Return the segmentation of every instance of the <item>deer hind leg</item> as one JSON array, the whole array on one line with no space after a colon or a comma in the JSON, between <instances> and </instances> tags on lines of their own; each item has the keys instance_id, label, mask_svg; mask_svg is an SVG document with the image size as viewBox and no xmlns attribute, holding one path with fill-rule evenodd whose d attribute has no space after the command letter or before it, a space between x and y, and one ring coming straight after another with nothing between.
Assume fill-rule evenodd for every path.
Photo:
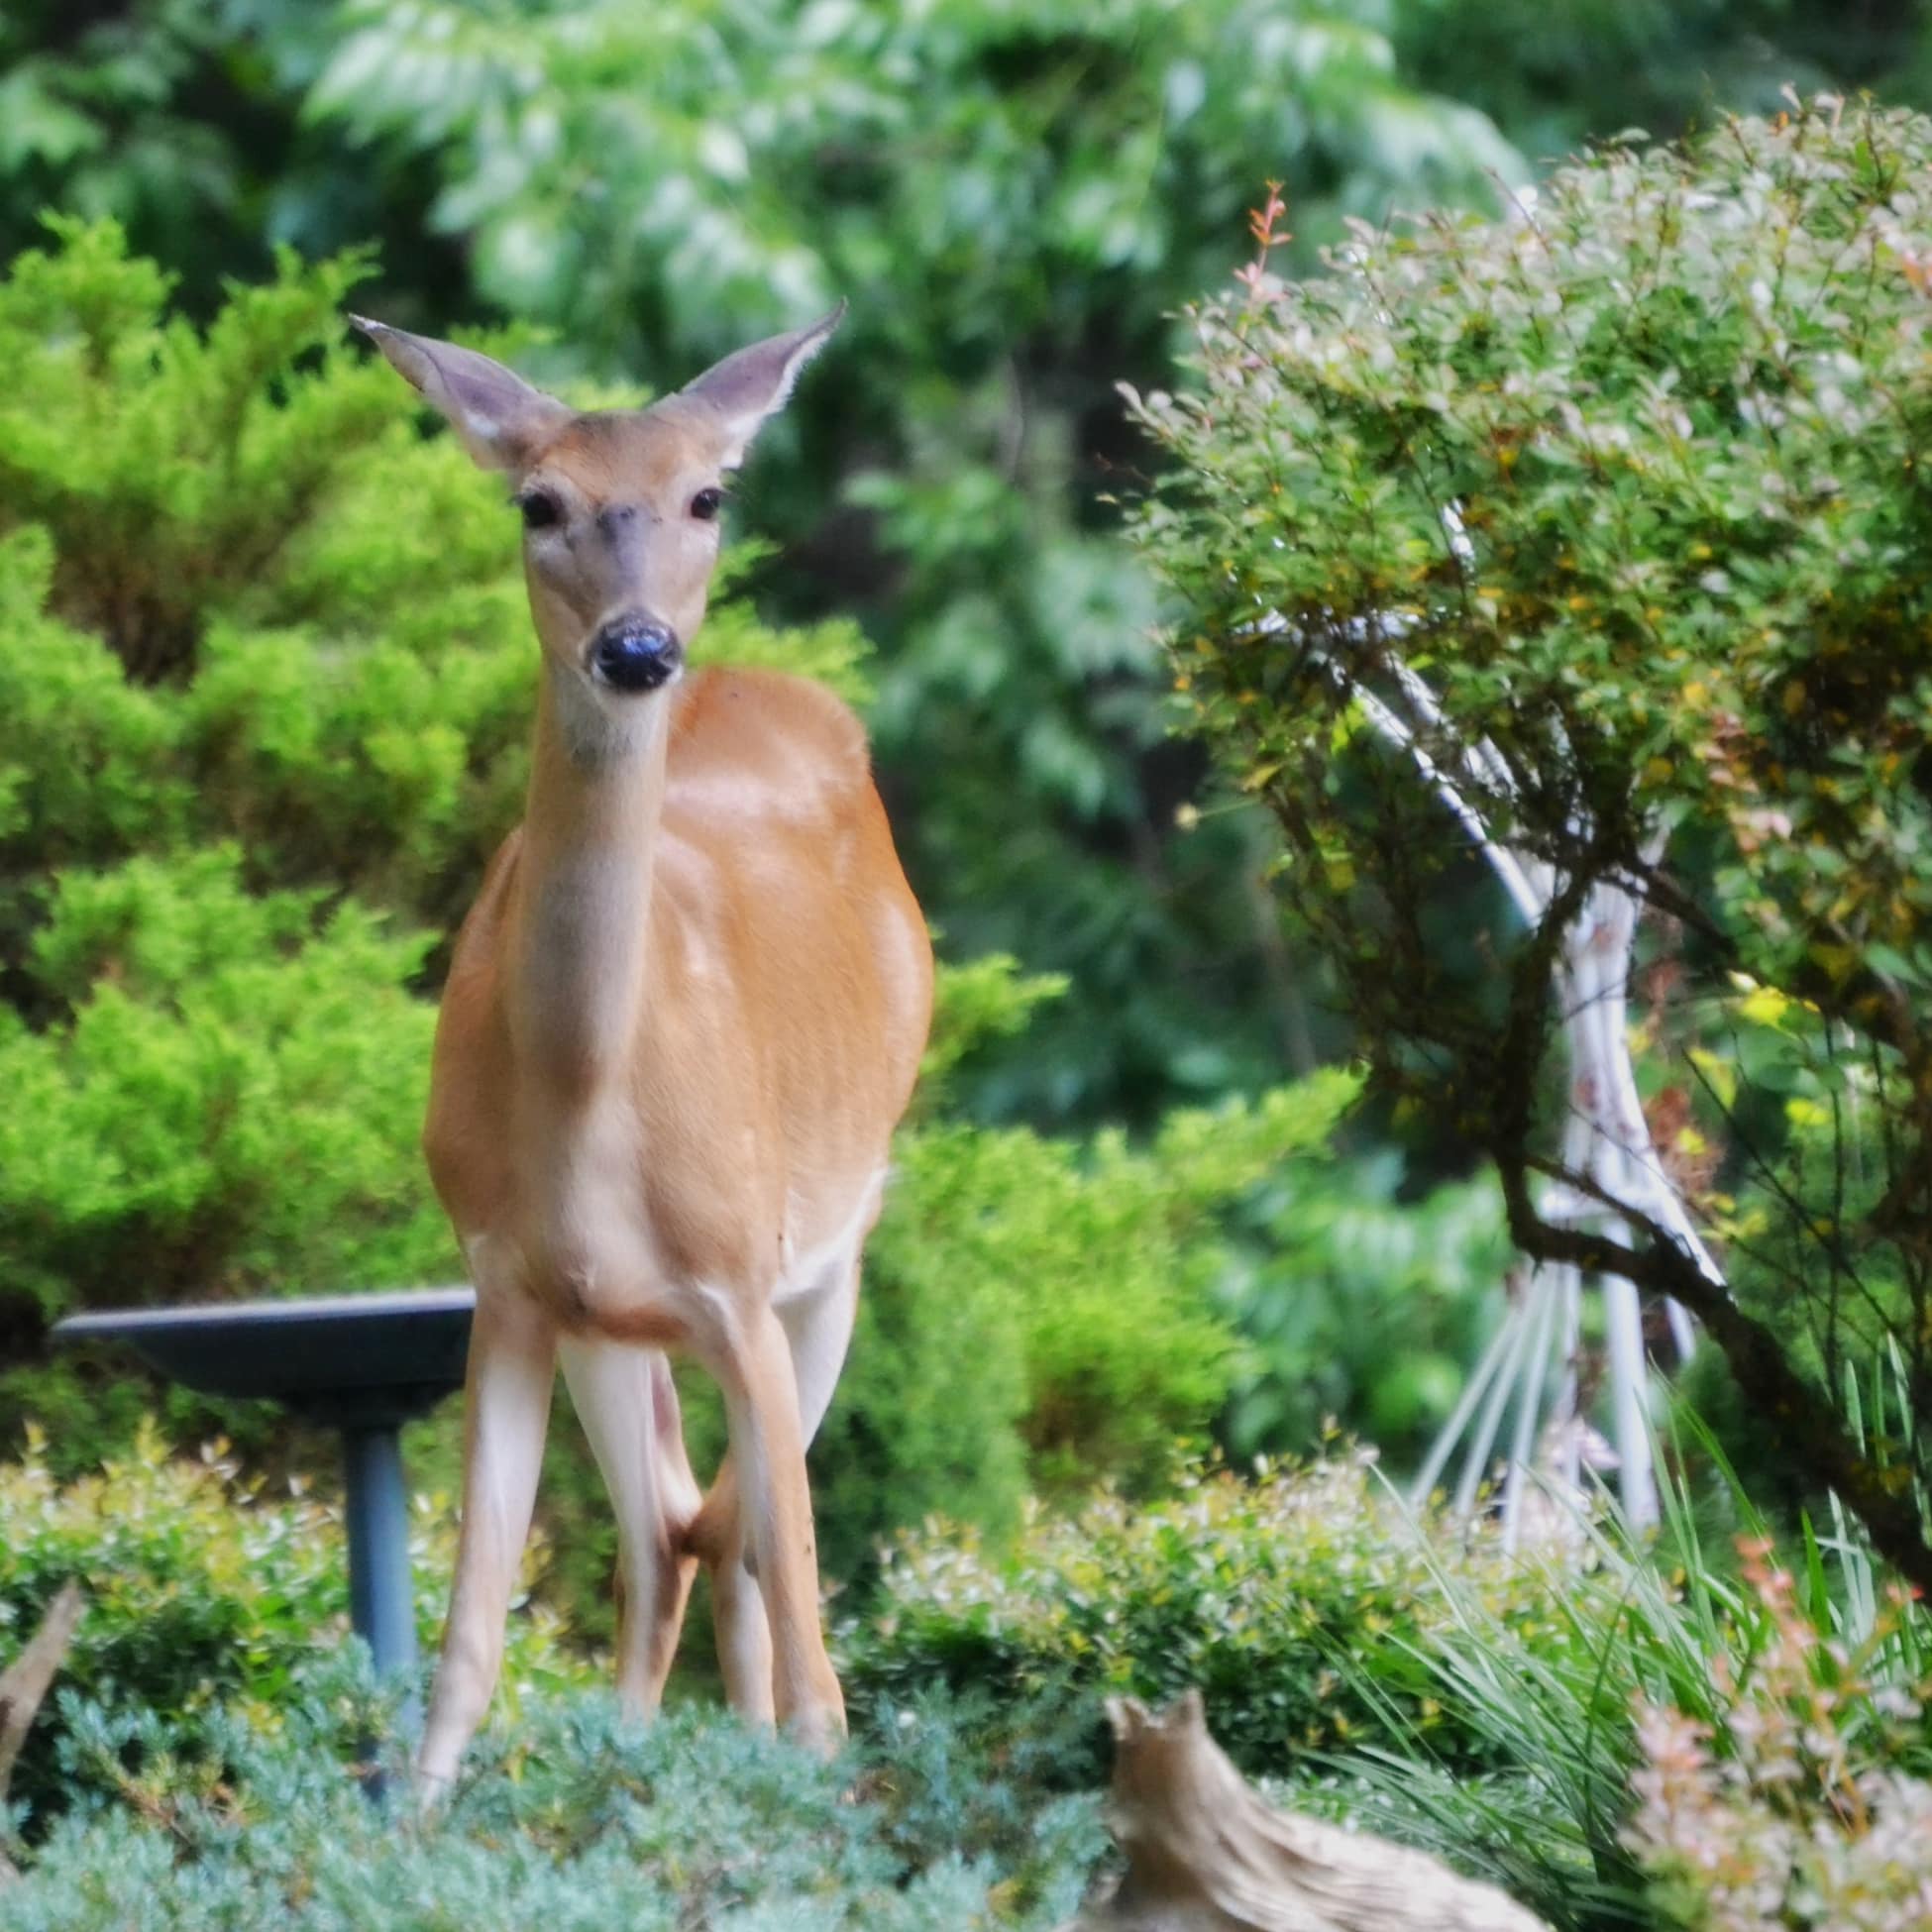
<instances>
[{"instance_id":1,"label":"deer hind leg","mask_svg":"<svg viewBox=\"0 0 1932 1932\"><path fill-rule=\"evenodd\" d=\"M431 1706L416 1764L426 1799L448 1784L487 1706L500 1669L507 1612L528 1534L542 1454L555 1369L555 1333L549 1318L515 1286L485 1287L481 1282L467 1370L464 1499L451 1600Z\"/></svg>"},{"instance_id":2,"label":"deer hind leg","mask_svg":"<svg viewBox=\"0 0 1932 1932\"><path fill-rule=\"evenodd\" d=\"M816 1551L805 1465L800 1391L786 1330L776 1311L768 1307L750 1312L718 1348L711 1367L724 1396L741 1528L731 1541L742 1543L769 1625L773 1705L777 1719L809 1744L830 1751L846 1732L842 1694L825 1649L820 1619Z\"/></svg>"},{"instance_id":3,"label":"deer hind leg","mask_svg":"<svg viewBox=\"0 0 1932 1932\"><path fill-rule=\"evenodd\" d=\"M646 1718L657 1710L678 1644L697 1562L683 1545L700 1498L686 1455L678 1398L664 1354L626 1342L566 1337L559 1347L571 1398L603 1477L618 1527L621 1606L617 1679L620 1701L632 1714Z\"/></svg>"},{"instance_id":4,"label":"deer hind leg","mask_svg":"<svg viewBox=\"0 0 1932 1932\"><path fill-rule=\"evenodd\" d=\"M752 1722L771 1723L775 1715L773 1648L764 1599L754 1573L755 1556L748 1540L734 1456L728 1454L693 1533L691 1544L703 1556L712 1577L714 1627L727 1697L733 1709ZM810 1290L778 1303L777 1312L790 1347L803 1438L808 1447L828 1410L849 1345L855 1319L860 1267L857 1253L841 1256Z\"/></svg>"}]
</instances>

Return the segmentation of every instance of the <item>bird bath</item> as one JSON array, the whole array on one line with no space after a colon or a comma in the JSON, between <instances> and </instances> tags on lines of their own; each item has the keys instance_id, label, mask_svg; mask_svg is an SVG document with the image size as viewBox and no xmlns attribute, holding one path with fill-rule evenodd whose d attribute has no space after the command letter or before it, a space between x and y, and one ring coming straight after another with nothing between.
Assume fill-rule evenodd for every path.
<instances>
[{"instance_id":1,"label":"bird bath","mask_svg":"<svg viewBox=\"0 0 1932 1932\"><path fill-rule=\"evenodd\" d=\"M306 1421L338 1430L343 1444L352 1622L381 1674L410 1670L417 1658L408 1550L407 1500L399 1443L399 1428L463 1385L475 1292L466 1286L408 1292L90 1313L61 1320L52 1332L56 1342L120 1342L168 1378L204 1394L275 1400Z\"/></svg>"}]
</instances>

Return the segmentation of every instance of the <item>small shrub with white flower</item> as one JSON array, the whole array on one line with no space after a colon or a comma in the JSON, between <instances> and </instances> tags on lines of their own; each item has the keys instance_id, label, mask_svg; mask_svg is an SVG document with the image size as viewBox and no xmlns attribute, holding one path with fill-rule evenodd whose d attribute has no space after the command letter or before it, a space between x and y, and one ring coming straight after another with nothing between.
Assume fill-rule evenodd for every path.
<instances>
[{"instance_id":1,"label":"small shrub with white flower","mask_svg":"<svg viewBox=\"0 0 1932 1932\"><path fill-rule=\"evenodd\" d=\"M1761 1542L1748 1550L1747 1578L1766 1616L1767 1642L1742 1672L1722 1656L1712 1665L1729 1707L1715 1724L1648 1699L1639 1708L1643 1764L1634 1780L1640 1802L1626 1837L1652 1881L1652 1902L1671 1923L1709 1932L1751 1932L1770 1924L1805 1932L1914 1932L1932 1922L1932 1763L1919 1687L1899 1683L1886 1654L1910 1609L1901 1600L1882 1610L1862 1644L1823 1634L1797 1606L1797 1582Z\"/></svg>"}]
</instances>

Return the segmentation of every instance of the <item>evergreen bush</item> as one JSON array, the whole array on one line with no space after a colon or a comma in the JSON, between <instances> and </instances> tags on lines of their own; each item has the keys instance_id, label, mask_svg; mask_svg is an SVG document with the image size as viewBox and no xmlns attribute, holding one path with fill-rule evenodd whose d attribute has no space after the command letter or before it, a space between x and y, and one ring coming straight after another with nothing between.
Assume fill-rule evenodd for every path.
<instances>
[{"instance_id":1,"label":"evergreen bush","mask_svg":"<svg viewBox=\"0 0 1932 1932\"><path fill-rule=\"evenodd\" d=\"M70 1700L64 1766L97 1796L69 1811L33 1848L1 1910L10 1932L201 1932L211 1926L301 1928L305 1932L594 1932L720 1926L744 1932L920 1932L977 1926L1042 1932L1069 1917L1104 1847L1096 1799L1054 1795L990 1763L966 1724L939 1708L914 1713L831 1766L717 1714L672 1713L647 1730L623 1721L605 1695L539 1699L515 1733L482 1740L445 1812L427 1822L371 1801L354 1776L373 1736L392 1769L399 1748L384 1730L390 1711L360 1670L340 1663L307 1667L290 1686L273 1735L219 1712L185 1724Z\"/></svg>"},{"instance_id":2,"label":"evergreen bush","mask_svg":"<svg viewBox=\"0 0 1932 1932\"><path fill-rule=\"evenodd\" d=\"M157 1428L144 1421L126 1455L110 1457L97 1472L63 1484L56 1479L38 1430L19 1463L0 1464L0 1659L20 1648L64 1580L75 1578L85 1593L84 1615L60 1671L63 1696L91 1700L164 1727L220 1711L269 1734L279 1729L306 1667L341 1651L349 1631L345 1533L340 1512L297 1486L281 1494L243 1474L218 1443L194 1457L172 1455ZM505 1708L516 1712L531 1695L592 1682L591 1667L570 1647L556 1612L524 1600L510 1620L503 1678ZM64 1701L43 1714L14 1772L12 1795L41 1810L101 1788L70 1765L58 1771L72 1714ZM411 1540L418 1639L426 1650L436 1643L454 1560L454 1517L418 1502ZM540 1568L540 1550L525 1567Z\"/></svg>"}]
</instances>

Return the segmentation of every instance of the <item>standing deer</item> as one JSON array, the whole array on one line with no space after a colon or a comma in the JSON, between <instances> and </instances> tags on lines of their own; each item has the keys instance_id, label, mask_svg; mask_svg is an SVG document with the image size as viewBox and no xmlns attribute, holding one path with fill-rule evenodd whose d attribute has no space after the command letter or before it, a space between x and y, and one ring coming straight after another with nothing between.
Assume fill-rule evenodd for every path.
<instances>
[{"instance_id":1,"label":"standing deer","mask_svg":"<svg viewBox=\"0 0 1932 1932\"><path fill-rule=\"evenodd\" d=\"M496 853L455 950L436 1036L424 1148L478 1290L468 1374L463 1513L451 1608L417 1770L430 1792L449 1781L494 1691L507 1608L530 1523L556 1364L560 1364L611 1498L619 1533L619 1694L640 1715L658 1704L698 1558L712 1568L720 1656L732 1705L830 1750L845 1730L842 1694L824 1647L805 1450L824 1415L851 1337L862 1248L879 1210L891 1134L910 1097L931 1015L931 950L872 781L862 725L817 685L768 672L684 671L718 555L721 483L840 320L842 308L811 326L743 349L647 410L578 413L483 355L357 319L390 364L443 415L478 463L511 478L542 668L526 818ZM726 1465L700 1510L664 1350L691 1353L720 1386L730 1432Z\"/></svg>"}]
</instances>

